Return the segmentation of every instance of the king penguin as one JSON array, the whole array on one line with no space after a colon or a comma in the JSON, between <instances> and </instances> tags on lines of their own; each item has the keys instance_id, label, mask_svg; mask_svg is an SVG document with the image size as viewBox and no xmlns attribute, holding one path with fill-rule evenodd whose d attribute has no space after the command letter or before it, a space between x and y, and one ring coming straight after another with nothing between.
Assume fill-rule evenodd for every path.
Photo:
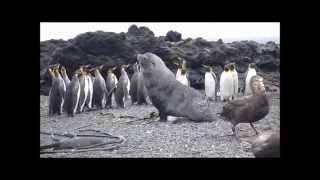
<instances>
[{"instance_id":1,"label":"king penguin","mask_svg":"<svg viewBox=\"0 0 320 180\"><path fill-rule=\"evenodd\" d=\"M87 98L85 104L86 107L90 109L92 108L92 104L93 90L93 83L90 71L89 70L89 66L91 65L86 65L84 70L85 72L85 78L87 82L88 86L88 93Z\"/></svg>"},{"instance_id":2,"label":"king penguin","mask_svg":"<svg viewBox=\"0 0 320 180\"><path fill-rule=\"evenodd\" d=\"M83 109L85 105L87 97L88 97L89 88L87 79L85 70L84 69L82 65L80 68L80 71L81 75L79 76L80 88L80 95L78 108L78 112L83 112Z\"/></svg>"},{"instance_id":3,"label":"king penguin","mask_svg":"<svg viewBox=\"0 0 320 180\"><path fill-rule=\"evenodd\" d=\"M66 90L66 87L64 82L59 72L59 64L57 67L56 65L52 71L50 67L49 70L49 72L52 78L52 86L49 93L49 116L53 116L53 115L57 114L61 115L63 111L64 98Z\"/></svg>"},{"instance_id":4,"label":"king penguin","mask_svg":"<svg viewBox=\"0 0 320 180\"><path fill-rule=\"evenodd\" d=\"M107 91L105 81L100 72L100 71L103 67L103 65L100 66L95 68L93 68L95 76L93 83L93 94L92 105L97 105L95 106L99 109L101 109L105 107Z\"/></svg>"},{"instance_id":5,"label":"king penguin","mask_svg":"<svg viewBox=\"0 0 320 180\"><path fill-rule=\"evenodd\" d=\"M215 74L212 69L212 67L204 65L202 66L206 68L205 79L205 92L206 96L210 99L208 100L212 100L216 99L216 82L217 78Z\"/></svg>"},{"instance_id":6,"label":"king penguin","mask_svg":"<svg viewBox=\"0 0 320 180\"><path fill-rule=\"evenodd\" d=\"M66 69L64 66L62 66L60 72L61 70L61 75L63 79L66 86L67 87L70 83L70 79L68 77Z\"/></svg>"},{"instance_id":7,"label":"king penguin","mask_svg":"<svg viewBox=\"0 0 320 180\"><path fill-rule=\"evenodd\" d=\"M234 98L238 97L238 74L236 70L236 66L235 63L230 63L229 66L230 71L232 75L233 83L233 90L232 99L236 99Z\"/></svg>"},{"instance_id":8,"label":"king penguin","mask_svg":"<svg viewBox=\"0 0 320 180\"><path fill-rule=\"evenodd\" d=\"M228 65L225 65L224 67L224 71L222 73L220 77L220 95L221 101L230 100L232 100L233 88L233 80L232 75L229 69Z\"/></svg>"},{"instance_id":9,"label":"king penguin","mask_svg":"<svg viewBox=\"0 0 320 180\"><path fill-rule=\"evenodd\" d=\"M181 64L181 58L179 58L180 62L179 60L179 65L176 75L176 79L184 85L186 86L190 86L190 83L188 79L188 74L187 70L186 61L184 60L183 59Z\"/></svg>"},{"instance_id":10,"label":"king penguin","mask_svg":"<svg viewBox=\"0 0 320 180\"><path fill-rule=\"evenodd\" d=\"M129 99L130 84L130 80L129 79L126 71L124 70L129 66L127 65L122 65L121 68L121 75L118 82L115 94L115 98L116 102L119 107L125 108L125 101Z\"/></svg>"},{"instance_id":11,"label":"king penguin","mask_svg":"<svg viewBox=\"0 0 320 180\"><path fill-rule=\"evenodd\" d=\"M251 63L248 65L248 69L246 73L245 88L244 86L245 92L246 97L247 95L251 95L252 93L250 86L250 81L253 76L257 75L256 70L255 71L256 66L255 63Z\"/></svg>"},{"instance_id":12,"label":"king penguin","mask_svg":"<svg viewBox=\"0 0 320 180\"><path fill-rule=\"evenodd\" d=\"M112 106L112 101L114 94L118 81L118 80L114 73L112 72L117 68L115 67L111 68L109 68L108 71L106 79L106 88L109 95L107 98L106 104L106 108L111 108Z\"/></svg>"},{"instance_id":13,"label":"king penguin","mask_svg":"<svg viewBox=\"0 0 320 180\"><path fill-rule=\"evenodd\" d=\"M132 104L133 104L137 102L137 96L138 80L138 75L139 71L138 68L138 64L136 63L134 64L133 65L133 72L134 72L131 78L130 83L130 89L129 93L131 97L131 100Z\"/></svg>"},{"instance_id":14,"label":"king penguin","mask_svg":"<svg viewBox=\"0 0 320 180\"><path fill-rule=\"evenodd\" d=\"M73 117L75 114L79 103L80 93L80 83L78 77L80 73L80 70L76 70L73 75L70 83L66 90L65 100L64 109L67 114L69 117Z\"/></svg>"}]
</instances>

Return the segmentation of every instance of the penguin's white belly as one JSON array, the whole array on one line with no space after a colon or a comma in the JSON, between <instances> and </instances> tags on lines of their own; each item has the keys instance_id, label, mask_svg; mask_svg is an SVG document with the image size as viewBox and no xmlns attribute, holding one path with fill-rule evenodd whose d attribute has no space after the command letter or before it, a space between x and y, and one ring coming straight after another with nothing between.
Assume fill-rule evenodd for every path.
<instances>
[{"instance_id":1,"label":"penguin's white belly","mask_svg":"<svg viewBox=\"0 0 320 180\"><path fill-rule=\"evenodd\" d=\"M187 75L182 75L178 76L177 80L183 84L183 85L188 86L189 84L188 80L186 76Z\"/></svg>"},{"instance_id":2,"label":"penguin's white belly","mask_svg":"<svg viewBox=\"0 0 320 180\"><path fill-rule=\"evenodd\" d=\"M62 81L63 87L63 91L66 92L66 85L64 81Z\"/></svg>"},{"instance_id":3,"label":"penguin's white belly","mask_svg":"<svg viewBox=\"0 0 320 180\"><path fill-rule=\"evenodd\" d=\"M178 79L181 75L181 69L178 69L176 75L176 79Z\"/></svg>"},{"instance_id":4,"label":"penguin's white belly","mask_svg":"<svg viewBox=\"0 0 320 180\"><path fill-rule=\"evenodd\" d=\"M215 95L215 81L212 75L210 75L212 74L207 72L205 75L205 93L207 97L214 97Z\"/></svg>"},{"instance_id":5,"label":"penguin's white belly","mask_svg":"<svg viewBox=\"0 0 320 180\"><path fill-rule=\"evenodd\" d=\"M75 106L73 110L73 113L75 113L78 107L80 96L80 85L79 83L78 88L77 97Z\"/></svg>"},{"instance_id":6,"label":"penguin's white belly","mask_svg":"<svg viewBox=\"0 0 320 180\"><path fill-rule=\"evenodd\" d=\"M245 95L247 95L251 94L250 81L251 78L256 75L256 71L253 69L254 70L249 70L247 74L246 81L245 91Z\"/></svg>"},{"instance_id":7,"label":"penguin's white belly","mask_svg":"<svg viewBox=\"0 0 320 180\"><path fill-rule=\"evenodd\" d=\"M231 73L224 73L221 75L220 84L220 96L224 99L226 99L230 97L233 93L233 79Z\"/></svg>"},{"instance_id":8,"label":"penguin's white belly","mask_svg":"<svg viewBox=\"0 0 320 180\"><path fill-rule=\"evenodd\" d=\"M89 102L88 105L90 109L92 107L92 103L93 89L93 84L91 78L88 78L88 82L89 94Z\"/></svg>"},{"instance_id":9,"label":"penguin's white belly","mask_svg":"<svg viewBox=\"0 0 320 180\"><path fill-rule=\"evenodd\" d=\"M60 107L60 111L62 112L63 111L63 107L65 98L66 89L66 85L64 81L62 79L63 89L63 93L64 93L62 97L62 101Z\"/></svg>"},{"instance_id":10,"label":"penguin's white belly","mask_svg":"<svg viewBox=\"0 0 320 180\"><path fill-rule=\"evenodd\" d=\"M89 92L88 94L89 90L88 83L88 78L90 77L85 76L84 79L84 99L82 105L81 103L80 111L82 112L85 104L86 102L87 97L88 99Z\"/></svg>"},{"instance_id":11,"label":"penguin's white belly","mask_svg":"<svg viewBox=\"0 0 320 180\"><path fill-rule=\"evenodd\" d=\"M181 74L181 70L179 68L176 74L176 80L177 80L184 85L187 86L189 85L188 78L187 80L186 74L184 75ZM178 117L174 116L167 116L167 120L170 121L174 121L178 119Z\"/></svg>"},{"instance_id":12,"label":"penguin's white belly","mask_svg":"<svg viewBox=\"0 0 320 180\"><path fill-rule=\"evenodd\" d=\"M130 91L130 80L128 78L128 82L126 88L128 95Z\"/></svg>"},{"instance_id":13,"label":"penguin's white belly","mask_svg":"<svg viewBox=\"0 0 320 180\"><path fill-rule=\"evenodd\" d=\"M234 95L237 95L238 93L238 74L235 70L232 75L233 79L234 91Z\"/></svg>"},{"instance_id":14,"label":"penguin's white belly","mask_svg":"<svg viewBox=\"0 0 320 180\"><path fill-rule=\"evenodd\" d=\"M85 78L85 82L84 89L85 96L87 96L89 91L89 79L87 78L90 78L86 76Z\"/></svg>"},{"instance_id":15,"label":"penguin's white belly","mask_svg":"<svg viewBox=\"0 0 320 180\"><path fill-rule=\"evenodd\" d=\"M115 86L116 87L117 87L118 81L117 77L113 74L112 78L113 77L114 78Z\"/></svg>"}]
</instances>

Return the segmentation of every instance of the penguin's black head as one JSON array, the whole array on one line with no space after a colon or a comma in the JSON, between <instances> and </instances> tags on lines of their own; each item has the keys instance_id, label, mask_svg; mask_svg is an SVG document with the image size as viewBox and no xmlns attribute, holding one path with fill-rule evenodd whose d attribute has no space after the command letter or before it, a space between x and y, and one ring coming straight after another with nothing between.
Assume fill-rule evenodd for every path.
<instances>
[{"instance_id":1,"label":"penguin's black head","mask_svg":"<svg viewBox=\"0 0 320 180\"><path fill-rule=\"evenodd\" d=\"M187 67L186 62L187 61L183 60L183 63L181 67L181 73L182 75L186 74L187 70Z\"/></svg>"},{"instance_id":2,"label":"penguin's black head","mask_svg":"<svg viewBox=\"0 0 320 180\"><path fill-rule=\"evenodd\" d=\"M235 70L235 63L230 63L229 65L229 69L232 71Z\"/></svg>"},{"instance_id":3,"label":"penguin's black head","mask_svg":"<svg viewBox=\"0 0 320 180\"><path fill-rule=\"evenodd\" d=\"M227 72L229 71L229 68L226 64L224 67L224 71Z\"/></svg>"},{"instance_id":4,"label":"penguin's black head","mask_svg":"<svg viewBox=\"0 0 320 180\"><path fill-rule=\"evenodd\" d=\"M108 68L108 74L112 74L115 69L116 71L117 66L113 67Z\"/></svg>"},{"instance_id":5,"label":"penguin's black head","mask_svg":"<svg viewBox=\"0 0 320 180\"><path fill-rule=\"evenodd\" d=\"M63 65L60 70L61 72L61 74L66 75L67 73L66 74L66 69Z\"/></svg>"},{"instance_id":6,"label":"penguin's black head","mask_svg":"<svg viewBox=\"0 0 320 180\"><path fill-rule=\"evenodd\" d=\"M88 65L84 65L83 68L83 70L87 73L89 73L91 65L89 63Z\"/></svg>"}]
</instances>

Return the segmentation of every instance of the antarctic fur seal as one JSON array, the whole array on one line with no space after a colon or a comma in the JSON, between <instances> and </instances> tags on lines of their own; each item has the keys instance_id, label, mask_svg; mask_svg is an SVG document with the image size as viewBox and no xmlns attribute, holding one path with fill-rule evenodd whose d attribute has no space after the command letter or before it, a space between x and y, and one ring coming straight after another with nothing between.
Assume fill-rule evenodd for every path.
<instances>
[{"instance_id":1,"label":"antarctic fur seal","mask_svg":"<svg viewBox=\"0 0 320 180\"><path fill-rule=\"evenodd\" d=\"M199 122L202 121L212 121L216 120L216 115L211 112L212 106L204 95L192 88L184 85L176 80L175 76L167 67L160 57L152 53L146 53L144 54L138 54L137 57L139 63L143 69L143 77L145 86L148 92L149 97L152 103L159 111L160 121L167 121L167 116L187 117L190 120Z\"/></svg>"}]
</instances>

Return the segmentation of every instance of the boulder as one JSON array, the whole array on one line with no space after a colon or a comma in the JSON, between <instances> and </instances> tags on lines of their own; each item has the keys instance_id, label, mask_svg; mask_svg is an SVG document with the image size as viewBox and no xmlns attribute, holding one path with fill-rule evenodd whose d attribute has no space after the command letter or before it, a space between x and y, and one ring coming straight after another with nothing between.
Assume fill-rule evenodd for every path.
<instances>
[{"instance_id":1,"label":"boulder","mask_svg":"<svg viewBox=\"0 0 320 180\"><path fill-rule=\"evenodd\" d=\"M165 37L165 41L176 42L177 42L181 40L181 33L179 33L175 31L168 31Z\"/></svg>"}]
</instances>

